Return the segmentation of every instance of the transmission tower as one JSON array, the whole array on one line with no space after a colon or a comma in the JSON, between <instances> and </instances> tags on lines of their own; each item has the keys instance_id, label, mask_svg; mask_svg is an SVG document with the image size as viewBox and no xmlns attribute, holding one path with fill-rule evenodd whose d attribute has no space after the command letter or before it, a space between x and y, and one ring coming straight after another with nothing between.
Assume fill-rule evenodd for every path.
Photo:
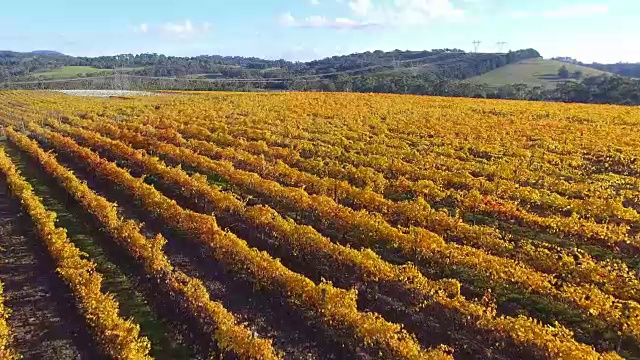
<instances>
[{"instance_id":1,"label":"transmission tower","mask_svg":"<svg viewBox=\"0 0 640 360\"><path fill-rule=\"evenodd\" d=\"M507 43L503 41L501 41L496 43L498 47L500 53L501 52L502 52L504 47Z\"/></svg>"},{"instance_id":2,"label":"transmission tower","mask_svg":"<svg viewBox=\"0 0 640 360\"><path fill-rule=\"evenodd\" d=\"M125 90L130 90L130 82L129 73L123 69L125 68L124 63L122 63L121 69L123 77L121 83L124 91ZM127 63L127 68L131 67L130 66L130 58L127 53L126 57Z\"/></svg>"},{"instance_id":3,"label":"transmission tower","mask_svg":"<svg viewBox=\"0 0 640 360\"><path fill-rule=\"evenodd\" d=\"M477 40L475 40L472 42L474 46L474 52L476 52L477 53L479 46L481 43L481 41Z\"/></svg>"},{"instance_id":4,"label":"transmission tower","mask_svg":"<svg viewBox=\"0 0 640 360\"><path fill-rule=\"evenodd\" d=\"M129 75L125 69L125 65L124 60L128 61L127 62L127 68L130 64L130 58L126 55L118 55L118 59L121 60L120 68L115 67L114 72L114 81L113 88L117 90L130 90L130 80Z\"/></svg>"}]
</instances>

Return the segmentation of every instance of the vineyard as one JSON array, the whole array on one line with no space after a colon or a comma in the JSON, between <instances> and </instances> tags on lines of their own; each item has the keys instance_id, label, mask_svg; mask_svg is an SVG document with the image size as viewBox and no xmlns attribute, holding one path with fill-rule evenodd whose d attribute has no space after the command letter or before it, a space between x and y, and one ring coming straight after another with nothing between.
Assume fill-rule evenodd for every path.
<instances>
[{"instance_id":1,"label":"vineyard","mask_svg":"<svg viewBox=\"0 0 640 360\"><path fill-rule=\"evenodd\" d=\"M0 359L103 359L640 359L640 108L370 94L310 93L175 93L145 97L83 98L48 92L0 91Z\"/></svg>"}]
</instances>

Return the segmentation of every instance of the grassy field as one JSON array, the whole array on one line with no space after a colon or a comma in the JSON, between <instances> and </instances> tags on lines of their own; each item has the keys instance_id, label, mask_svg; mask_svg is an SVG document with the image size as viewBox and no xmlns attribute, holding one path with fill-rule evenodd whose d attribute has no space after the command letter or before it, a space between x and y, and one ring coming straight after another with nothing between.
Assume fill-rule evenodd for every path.
<instances>
[{"instance_id":1,"label":"grassy field","mask_svg":"<svg viewBox=\"0 0 640 360\"><path fill-rule=\"evenodd\" d=\"M606 72L577 65L539 58L525 60L499 68L479 76L470 79L471 82L482 84L484 83L496 86L521 83L533 86L542 86L546 88L553 88L560 82L564 81L557 76L558 69L564 64L570 72L581 70L584 76L590 76L606 74Z\"/></svg>"},{"instance_id":2,"label":"grassy field","mask_svg":"<svg viewBox=\"0 0 640 360\"><path fill-rule=\"evenodd\" d=\"M86 75L90 74L105 73L109 74L113 73L113 69L100 69L92 67L86 66L65 66L58 69L50 70L50 71L31 74L32 76L36 76L41 77L48 79L56 79L73 78L78 77L79 74ZM123 68L119 70L129 71L135 68Z\"/></svg>"},{"instance_id":3,"label":"grassy field","mask_svg":"<svg viewBox=\"0 0 640 360\"><path fill-rule=\"evenodd\" d=\"M101 72L106 72L110 73L113 71L109 69L99 69L87 66L66 66L61 68L52 70L45 72L31 74L34 76L39 76L51 79L71 78L75 77L79 74L93 74Z\"/></svg>"}]
</instances>

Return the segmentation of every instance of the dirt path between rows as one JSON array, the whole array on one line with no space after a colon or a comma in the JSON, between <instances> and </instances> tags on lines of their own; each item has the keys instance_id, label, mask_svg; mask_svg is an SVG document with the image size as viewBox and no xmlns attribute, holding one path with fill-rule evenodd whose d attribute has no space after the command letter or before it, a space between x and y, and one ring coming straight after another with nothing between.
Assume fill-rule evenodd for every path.
<instances>
[{"instance_id":1,"label":"dirt path between rows","mask_svg":"<svg viewBox=\"0 0 640 360\"><path fill-rule=\"evenodd\" d=\"M74 299L68 288L55 273L55 268L44 245L32 232L33 224L22 212L17 201L10 196L3 177L0 184L0 276L5 286L4 290L5 304L11 311L8 323L14 337L13 346L24 359L97 359L101 358L82 318L74 306Z\"/></svg>"}]
</instances>

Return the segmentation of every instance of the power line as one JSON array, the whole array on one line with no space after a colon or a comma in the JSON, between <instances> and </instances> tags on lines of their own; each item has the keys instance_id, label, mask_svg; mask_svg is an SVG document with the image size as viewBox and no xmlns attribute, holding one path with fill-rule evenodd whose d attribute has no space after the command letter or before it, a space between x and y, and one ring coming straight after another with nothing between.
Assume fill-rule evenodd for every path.
<instances>
[{"instance_id":1,"label":"power line","mask_svg":"<svg viewBox=\"0 0 640 360\"><path fill-rule=\"evenodd\" d=\"M324 77L342 74L350 74L368 70L372 70L388 66L399 67L403 64L408 63L413 66L420 64L421 61L437 58L440 54L435 54L424 57L414 59L398 60L395 56L391 63L374 65L354 69L337 71L333 72L309 75L292 75L291 77L246 79L238 78L215 78L209 79L148 76L126 74L126 80L125 84L128 88L128 82L135 79L162 80L178 80L192 82L233 82L266 83L273 83L296 80L313 81ZM122 84L123 77L121 72L125 72L124 67L119 68L114 69L113 75L103 76L94 76L77 78L55 79L28 80L24 81L8 81L0 84L1 85L7 85L12 84L17 85L38 84L64 82L86 81L102 79L113 79L118 85L111 84L120 88ZM442 62L430 63L437 64Z\"/></svg>"},{"instance_id":2,"label":"power line","mask_svg":"<svg viewBox=\"0 0 640 360\"><path fill-rule=\"evenodd\" d=\"M501 52L502 52L504 47L507 43L508 42L500 41L496 43L498 47L500 53Z\"/></svg>"},{"instance_id":3,"label":"power line","mask_svg":"<svg viewBox=\"0 0 640 360\"><path fill-rule=\"evenodd\" d=\"M293 75L289 77L271 78L251 78L247 79L239 78L190 78L168 77L134 75L129 73L125 69L124 63L114 69L112 75L102 76L93 76L76 78L17 81L17 82L10 78L5 83L0 83L0 87L11 87L11 86L35 84L42 85L49 83L76 82L84 81L88 82L113 79L113 81L110 86L114 89L123 90L130 89L132 80L151 80L168 81L172 80L184 82L231 83L278 83L294 81L303 81L307 82L316 81L329 76L335 76L341 74L349 74L391 66L396 69L407 63L411 66L417 66L423 61L438 58L441 54L434 54L420 58L400 60L394 56L390 63L366 66L360 68L310 75ZM455 60L454 58L449 60L432 62L426 63L432 65L441 64ZM479 46L480 41L474 41L474 45ZM131 64L127 59L127 67ZM364 64L364 59L361 59L361 63Z\"/></svg>"},{"instance_id":4,"label":"power line","mask_svg":"<svg viewBox=\"0 0 640 360\"><path fill-rule=\"evenodd\" d=\"M474 46L474 52L476 52L477 54L479 46L482 42L479 40L475 40L472 42Z\"/></svg>"}]
</instances>

